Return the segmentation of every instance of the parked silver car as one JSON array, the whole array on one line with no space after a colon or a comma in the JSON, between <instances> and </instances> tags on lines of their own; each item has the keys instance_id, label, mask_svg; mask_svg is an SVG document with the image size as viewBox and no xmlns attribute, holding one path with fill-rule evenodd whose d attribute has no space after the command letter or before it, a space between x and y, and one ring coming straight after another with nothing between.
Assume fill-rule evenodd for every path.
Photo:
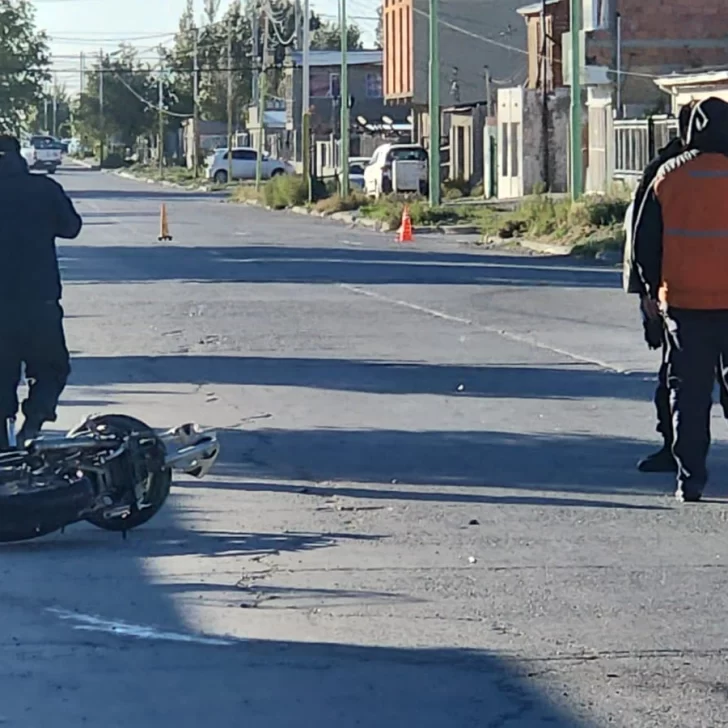
<instances>
[{"instance_id":1,"label":"parked silver car","mask_svg":"<svg viewBox=\"0 0 728 728\"><path fill-rule=\"evenodd\" d=\"M232 176L234 180L251 180L256 179L257 150L249 147L239 147L232 150ZM228 181L228 152L227 148L216 149L208 161L206 177L210 180L222 185ZM264 152L261 167L263 179L269 179L280 174L291 174L295 172L294 167L285 161L272 159Z\"/></svg>"}]
</instances>

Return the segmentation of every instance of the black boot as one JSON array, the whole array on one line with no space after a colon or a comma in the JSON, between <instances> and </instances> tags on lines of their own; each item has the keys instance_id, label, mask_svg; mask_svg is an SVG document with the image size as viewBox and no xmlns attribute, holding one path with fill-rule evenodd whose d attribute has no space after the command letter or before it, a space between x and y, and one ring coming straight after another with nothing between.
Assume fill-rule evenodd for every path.
<instances>
[{"instance_id":1,"label":"black boot","mask_svg":"<svg viewBox=\"0 0 728 728\"><path fill-rule=\"evenodd\" d=\"M646 457L639 461L637 467L640 472L655 473L670 472L672 473L677 472L677 465L670 449L666 444L660 450Z\"/></svg>"}]
</instances>

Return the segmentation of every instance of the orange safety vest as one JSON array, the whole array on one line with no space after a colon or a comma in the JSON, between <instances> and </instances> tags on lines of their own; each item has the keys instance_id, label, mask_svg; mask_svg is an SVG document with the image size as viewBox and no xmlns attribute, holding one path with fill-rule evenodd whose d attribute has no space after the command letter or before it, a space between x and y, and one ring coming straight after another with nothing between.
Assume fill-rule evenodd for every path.
<instances>
[{"instance_id":1,"label":"orange safety vest","mask_svg":"<svg viewBox=\"0 0 728 728\"><path fill-rule=\"evenodd\" d=\"M704 153L696 156L680 157L667 163L655 179L655 194L661 206L663 226L662 278L658 297L665 304L676 308L695 309L728 309L728 156L715 153Z\"/></svg>"}]
</instances>

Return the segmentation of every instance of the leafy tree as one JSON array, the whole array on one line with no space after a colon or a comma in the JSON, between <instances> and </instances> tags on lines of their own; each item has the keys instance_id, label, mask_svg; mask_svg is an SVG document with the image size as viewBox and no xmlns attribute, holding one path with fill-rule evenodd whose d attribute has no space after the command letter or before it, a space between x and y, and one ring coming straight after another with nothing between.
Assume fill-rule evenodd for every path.
<instances>
[{"instance_id":1,"label":"leafy tree","mask_svg":"<svg viewBox=\"0 0 728 728\"><path fill-rule=\"evenodd\" d=\"M29 114L30 123L33 129L53 132L54 110L54 99L55 101L55 111L56 133L61 138L72 136L71 105L65 86L55 84L51 90L43 94Z\"/></svg>"},{"instance_id":2,"label":"leafy tree","mask_svg":"<svg viewBox=\"0 0 728 728\"><path fill-rule=\"evenodd\" d=\"M49 68L50 62L47 35L43 32L37 30L35 23L35 14L32 4L29 0L0 0L0 67L3 71L0 86L0 126L6 131L18 133L31 117L38 102L42 97L44 85L50 80Z\"/></svg>"},{"instance_id":3,"label":"leafy tree","mask_svg":"<svg viewBox=\"0 0 728 728\"><path fill-rule=\"evenodd\" d=\"M198 49L200 112L203 119L222 120L227 118L228 59L227 54L229 27L232 35L233 103L236 121L242 119L243 108L251 101L252 64L249 55L251 48L251 30L248 15L243 12L240 2L233 2L220 20L215 21L220 4L210 0L205 5L205 23L198 31ZM180 20L179 28L173 48L165 53L165 62L170 70L171 112L191 115L193 108L193 55L195 26L192 2L188 1L188 5Z\"/></svg>"},{"instance_id":4,"label":"leafy tree","mask_svg":"<svg viewBox=\"0 0 728 728\"><path fill-rule=\"evenodd\" d=\"M74 119L78 134L86 142L97 142L104 136L125 146L132 146L139 136L153 132L156 128L158 95L157 84L148 65L140 62L134 48L123 44L114 54L105 56L87 75L87 89L80 96L75 110ZM103 73L103 129L100 102L100 81Z\"/></svg>"},{"instance_id":5,"label":"leafy tree","mask_svg":"<svg viewBox=\"0 0 728 728\"><path fill-rule=\"evenodd\" d=\"M339 50L341 46L340 28L338 24L319 20L315 29L311 35L311 48L318 50ZM363 47L360 28L355 24L350 24L347 30L347 50L361 50Z\"/></svg>"}]
</instances>

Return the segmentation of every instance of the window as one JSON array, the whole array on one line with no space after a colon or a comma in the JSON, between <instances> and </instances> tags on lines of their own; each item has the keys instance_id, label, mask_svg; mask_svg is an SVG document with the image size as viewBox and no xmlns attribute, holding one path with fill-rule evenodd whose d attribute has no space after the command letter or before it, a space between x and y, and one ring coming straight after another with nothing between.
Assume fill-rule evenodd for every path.
<instances>
[{"instance_id":1,"label":"window","mask_svg":"<svg viewBox=\"0 0 728 728\"><path fill-rule=\"evenodd\" d=\"M258 158L254 150L239 149L237 150L233 150L233 159L237 160L254 161Z\"/></svg>"},{"instance_id":2,"label":"window","mask_svg":"<svg viewBox=\"0 0 728 728\"><path fill-rule=\"evenodd\" d=\"M366 96L369 98L380 98L383 96L382 91L382 76L381 72L366 73Z\"/></svg>"},{"instance_id":3,"label":"window","mask_svg":"<svg viewBox=\"0 0 728 728\"><path fill-rule=\"evenodd\" d=\"M422 147L395 147L390 152L388 156L388 161L427 161L427 153Z\"/></svg>"},{"instance_id":4,"label":"window","mask_svg":"<svg viewBox=\"0 0 728 728\"><path fill-rule=\"evenodd\" d=\"M329 73L329 96L333 98L340 98L340 77L339 73Z\"/></svg>"}]
</instances>

